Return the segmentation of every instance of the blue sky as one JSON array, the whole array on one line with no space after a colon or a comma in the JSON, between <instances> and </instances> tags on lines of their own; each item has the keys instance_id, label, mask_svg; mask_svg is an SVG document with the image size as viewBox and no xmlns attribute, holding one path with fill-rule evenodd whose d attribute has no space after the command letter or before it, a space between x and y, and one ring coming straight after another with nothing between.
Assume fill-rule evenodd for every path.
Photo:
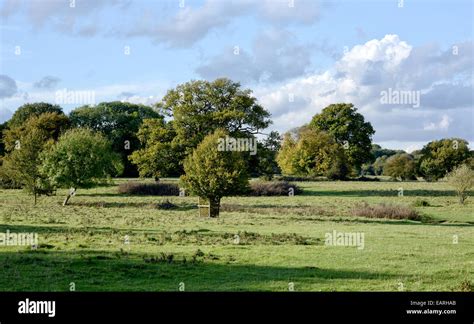
<instances>
[{"instance_id":1,"label":"blue sky","mask_svg":"<svg viewBox=\"0 0 474 324\"><path fill-rule=\"evenodd\" d=\"M118 100L151 104L161 99L167 89L192 79L213 79L217 77L229 77L252 89L259 100L273 115L274 123L271 128L282 132L305 123L328 104L338 102L353 102L376 129L374 141L388 147L412 150L431 140L446 137L461 137L473 142L473 2L468 0L440 1L405 1L399 6L401 0L371 1L333 1L299 0L286 0L209 0L205 1L155 0L0 0L0 122L7 120L18 107L26 102L41 101L55 102L56 90L94 91L96 102ZM381 92L389 89L420 94L419 108L413 102L385 104L380 101ZM82 103L62 105L66 112ZM14 54L19 45L21 55ZM128 45L131 54L124 54Z\"/></svg>"}]
</instances>

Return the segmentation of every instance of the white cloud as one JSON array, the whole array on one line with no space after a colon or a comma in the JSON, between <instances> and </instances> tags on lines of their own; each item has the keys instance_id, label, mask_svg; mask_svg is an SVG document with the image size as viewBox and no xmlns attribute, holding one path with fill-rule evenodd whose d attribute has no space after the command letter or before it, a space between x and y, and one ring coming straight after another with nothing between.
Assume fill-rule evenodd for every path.
<instances>
[{"instance_id":1,"label":"white cloud","mask_svg":"<svg viewBox=\"0 0 474 324\"><path fill-rule=\"evenodd\" d=\"M259 87L255 92L261 103L272 112L274 123L273 129L285 131L295 126L299 126L310 121L312 116L330 104L341 102L352 102L374 127L376 131L374 138L376 142L396 142L406 147L408 143L428 141L437 137L458 136L470 140L474 140L472 131L474 116L472 97L472 79L470 74L473 64L472 49L472 42L462 43L463 50L455 57L450 50L442 51L432 45L428 46L414 47L402 40L396 35L387 35L379 40L372 40L364 44L355 46L330 68L326 71L294 79L282 85L267 85ZM381 104L380 92L390 88L397 90L420 91L420 106L416 109L414 104ZM288 102L288 96L291 92L294 96L297 105Z\"/></svg>"},{"instance_id":2,"label":"white cloud","mask_svg":"<svg viewBox=\"0 0 474 324\"><path fill-rule=\"evenodd\" d=\"M256 37L250 50L238 48L238 55L235 47L227 47L224 51L197 68L196 72L202 77L209 80L224 76L243 83L250 82L272 82L285 80L289 78L300 76L304 74L310 65L310 51L311 45L302 45L297 43L294 35L287 31L279 29L270 29L262 32Z\"/></svg>"},{"instance_id":3,"label":"white cloud","mask_svg":"<svg viewBox=\"0 0 474 324\"><path fill-rule=\"evenodd\" d=\"M445 130L449 130L448 129L452 120L448 115L444 114L441 119L438 123L434 123L432 122L425 124L424 128L423 129L427 131Z\"/></svg>"}]
</instances>

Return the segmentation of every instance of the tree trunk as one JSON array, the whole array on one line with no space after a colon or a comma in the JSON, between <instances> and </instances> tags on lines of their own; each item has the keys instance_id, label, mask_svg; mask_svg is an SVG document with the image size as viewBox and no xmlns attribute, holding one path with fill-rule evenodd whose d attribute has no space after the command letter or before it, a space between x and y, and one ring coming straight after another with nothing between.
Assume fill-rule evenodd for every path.
<instances>
[{"instance_id":1,"label":"tree trunk","mask_svg":"<svg viewBox=\"0 0 474 324\"><path fill-rule=\"evenodd\" d=\"M67 205L69 200L74 194L76 190L75 188L72 188L72 190L70 190L63 203L63 206L66 206Z\"/></svg>"},{"instance_id":2,"label":"tree trunk","mask_svg":"<svg viewBox=\"0 0 474 324\"><path fill-rule=\"evenodd\" d=\"M34 205L36 205L37 201L37 194L35 190L34 195Z\"/></svg>"},{"instance_id":3,"label":"tree trunk","mask_svg":"<svg viewBox=\"0 0 474 324\"><path fill-rule=\"evenodd\" d=\"M219 216L220 206L220 198L211 198L209 199L210 213L210 217L214 218Z\"/></svg>"}]
</instances>

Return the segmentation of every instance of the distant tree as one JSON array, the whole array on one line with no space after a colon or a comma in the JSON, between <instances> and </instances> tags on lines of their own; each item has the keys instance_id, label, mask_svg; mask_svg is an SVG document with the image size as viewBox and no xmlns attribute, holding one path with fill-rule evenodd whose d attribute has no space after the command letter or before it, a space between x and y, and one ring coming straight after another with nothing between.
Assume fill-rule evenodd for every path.
<instances>
[{"instance_id":1,"label":"distant tree","mask_svg":"<svg viewBox=\"0 0 474 324\"><path fill-rule=\"evenodd\" d=\"M175 89L169 90L163 99L162 107L173 119L173 126L176 132L176 145L185 147L186 153L191 152L208 134L212 134L217 129L225 129L232 137L251 137L267 127L271 122L269 118L269 112L259 105L256 98L251 95L251 90L247 89L243 90L239 83L223 78L211 82L205 81L193 81L178 85Z\"/></svg>"},{"instance_id":2,"label":"distant tree","mask_svg":"<svg viewBox=\"0 0 474 324\"><path fill-rule=\"evenodd\" d=\"M187 189L200 197L208 200L210 204L210 217L218 217L220 208L220 202L222 197L242 193L248 190L248 177L245 166L245 162L241 152L232 151L218 151L218 140L229 134L224 130L218 129L213 134L207 135L204 139L192 153L185 159L184 164L185 175L180 178Z\"/></svg>"},{"instance_id":3,"label":"distant tree","mask_svg":"<svg viewBox=\"0 0 474 324\"><path fill-rule=\"evenodd\" d=\"M102 102L95 106L84 106L77 108L70 113L70 118L74 127L83 127L102 132L112 144L113 150L121 155L121 158L124 165L124 176L136 176L138 172L135 166L129 161L128 156L141 147L140 145L137 133L144 120L153 118L162 119L164 118L157 110L145 105L134 104L126 102L115 101L113 102Z\"/></svg>"},{"instance_id":4,"label":"distant tree","mask_svg":"<svg viewBox=\"0 0 474 324\"><path fill-rule=\"evenodd\" d=\"M371 152L373 156L374 161L375 160L380 157L383 156L389 157L398 153L406 153L405 151L401 150L395 150L383 148L380 145L376 144L372 144L372 147Z\"/></svg>"},{"instance_id":5,"label":"distant tree","mask_svg":"<svg viewBox=\"0 0 474 324\"><path fill-rule=\"evenodd\" d=\"M442 178L456 167L472 156L472 154L469 150L467 141L459 138L450 138L448 139L443 139L430 142L422 148L419 163L419 173L428 181L435 181Z\"/></svg>"},{"instance_id":6,"label":"distant tree","mask_svg":"<svg viewBox=\"0 0 474 324\"><path fill-rule=\"evenodd\" d=\"M42 102L37 103L28 103L23 105L16 110L12 117L8 122L8 127L13 128L21 125L28 120L31 116L38 116L44 113L56 113L60 115L63 114L62 108L60 106Z\"/></svg>"},{"instance_id":7,"label":"distant tree","mask_svg":"<svg viewBox=\"0 0 474 324\"><path fill-rule=\"evenodd\" d=\"M137 165L140 177L152 176L156 179L167 176L178 176L182 174L182 167L181 162L184 157L184 151L172 140L176 137L176 133L172 125L173 121L167 122L163 119L154 118L156 119L145 119L138 132L137 136L143 148L135 151L128 157L133 164Z\"/></svg>"},{"instance_id":8,"label":"distant tree","mask_svg":"<svg viewBox=\"0 0 474 324\"><path fill-rule=\"evenodd\" d=\"M344 152L350 165L358 171L363 163L373 161L373 157L371 153L371 137L375 132L370 122L366 122L364 118L351 103L339 103L330 105L323 109L321 113L314 116L309 126L312 128L326 132L334 137L337 143L345 146Z\"/></svg>"},{"instance_id":9,"label":"distant tree","mask_svg":"<svg viewBox=\"0 0 474 324\"><path fill-rule=\"evenodd\" d=\"M249 171L255 170L258 176L261 176L267 180L271 180L275 174L281 173L281 171L276 160L276 156L278 152L281 147L281 138L278 132L273 131L262 141L258 141L258 146L257 153L254 157L250 157L249 165L250 167Z\"/></svg>"},{"instance_id":10,"label":"distant tree","mask_svg":"<svg viewBox=\"0 0 474 324\"><path fill-rule=\"evenodd\" d=\"M50 185L40 168L41 162L40 155L46 145L49 145L48 138L48 134L43 130L37 128L33 128L26 132L22 133L17 142L16 148L4 157L2 167L2 171L8 179L12 180L16 183L21 185L26 191L34 196L34 202L36 205L37 196L43 194L49 194L52 190Z\"/></svg>"},{"instance_id":11,"label":"distant tree","mask_svg":"<svg viewBox=\"0 0 474 324\"><path fill-rule=\"evenodd\" d=\"M384 167L387 160L387 156L383 155L385 156L382 156L378 157L372 165L374 175L382 175L383 173Z\"/></svg>"},{"instance_id":12,"label":"distant tree","mask_svg":"<svg viewBox=\"0 0 474 324\"><path fill-rule=\"evenodd\" d=\"M121 172L123 167L121 163L120 156L112 150L110 142L101 134L85 128L69 130L61 136L56 144L42 154L42 172L47 175L52 184L59 187L71 188L63 204L66 206L71 196L75 194L77 188L87 188L101 182L112 175L115 175Z\"/></svg>"},{"instance_id":13,"label":"distant tree","mask_svg":"<svg viewBox=\"0 0 474 324\"><path fill-rule=\"evenodd\" d=\"M67 116L63 114L59 114L56 112L48 112L38 115L33 115L20 125L11 127L5 130L3 138L7 152L12 151L15 147L18 140L34 128L43 131L47 141L48 140L56 141L62 133L70 127L70 122Z\"/></svg>"},{"instance_id":14,"label":"distant tree","mask_svg":"<svg viewBox=\"0 0 474 324\"><path fill-rule=\"evenodd\" d=\"M454 188L459 198L459 203L463 204L469 195L469 191L474 187L474 170L464 163L463 165L458 166L448 174L447 179L448 183Z\"/></svg>"},{"instance_id":15,"label":"distant tree","mask_svg":"<svg viewBox=\"0 0 474 324\"><path fill-rule=\"evenodd\" d=\"M293 175L307 175L311 176L324 175L331 179L344 179L349 172L349 170L343 149L334 139L333 137L325 132L316 130L311 128L301 128L296 139L290 134L285 134L282 145L277 157L277 161L283 173Z\"/></svg>"},{"instance_id":16,"label":"distant tree","mask_svg":"<svg viewBox=\"0 0 474 324\"><path fill-rule=\"evenodd\" d=\"M416 165L412 156L408 154L404 153L400 154L400 153L390 157L386 160L385 165L383 169L383 174L390 176L395 179L406 180L412 180L416 179Z\"/></svg>"}]
</instances>

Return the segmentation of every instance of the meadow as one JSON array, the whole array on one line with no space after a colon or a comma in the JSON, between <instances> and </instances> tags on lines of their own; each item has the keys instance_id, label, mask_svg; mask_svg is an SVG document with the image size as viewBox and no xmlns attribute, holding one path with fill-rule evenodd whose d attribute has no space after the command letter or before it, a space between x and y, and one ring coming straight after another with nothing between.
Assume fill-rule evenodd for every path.
<instances>
[{"instance_id":1,"label":"meadow","mask_svg":"<svg viewBox=\"0 0 474 324\"><path fill-rule=\"evenodd\" d=\"M0 232L37 232L40 244L35 248L20 246L0 246L0 291L68 291L73 287L77 291L262 291L469 291L474 283L474 198L469 198L465 205L460 205L453 191L443 182L335 182L325 181L296 183L305 190L302 195L274 197L228 197L223 199L220 218L199 217L196 197L129 196L117 193L117 185L127 179L116 179L113 184L91 189L79 189L68 206L61 206L67 190L58 190L57 196L39 197L36 207L31 196L20 190L0 190ZM388 203L413 207L423 216L421 221L370 218L353 216L351 208L364 202L369 204ZM329 246L325 244L325 234L335 231L364 233L364 249L353 246ZM168 201L178 207L169 209L163 203Z\"/></svg>"}]
</instances>

